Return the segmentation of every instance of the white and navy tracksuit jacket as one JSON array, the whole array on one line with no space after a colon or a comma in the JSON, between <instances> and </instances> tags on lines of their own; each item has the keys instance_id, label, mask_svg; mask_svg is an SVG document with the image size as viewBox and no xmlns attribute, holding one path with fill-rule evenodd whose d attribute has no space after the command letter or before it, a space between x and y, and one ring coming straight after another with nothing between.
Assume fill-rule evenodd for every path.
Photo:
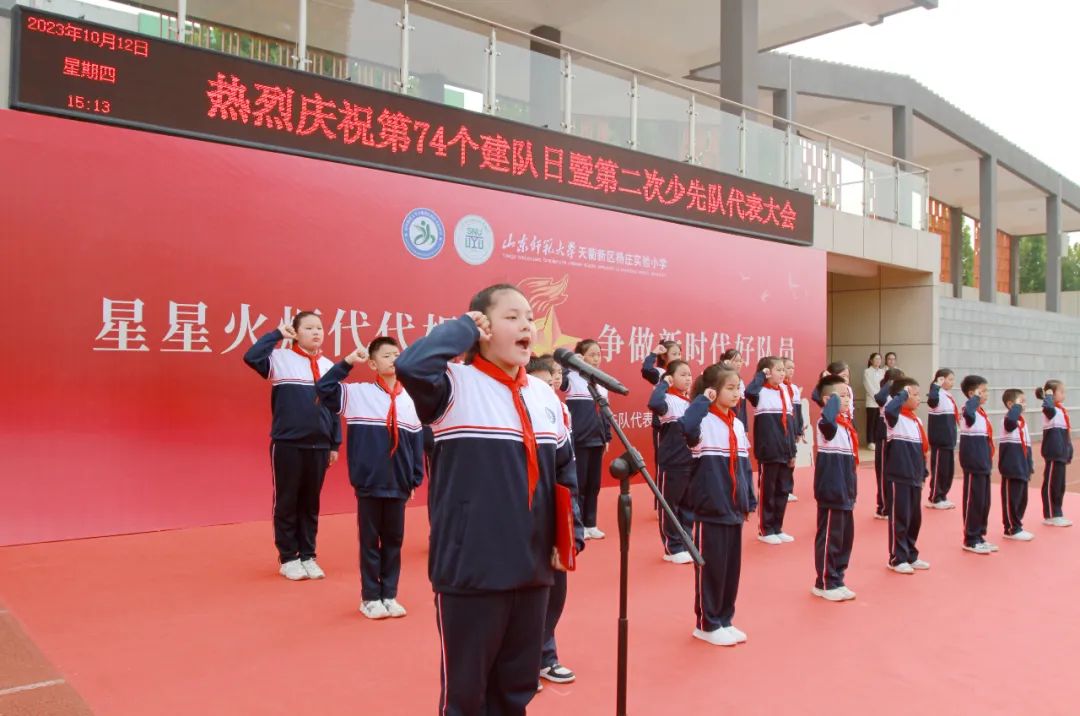
<instances>
[{"instance_id":1,"label":"white and navy tracksuit jacket","mask_svg":"<svg viewBox=\"0 0 1080 716\"><path fill-rule=\"evenodd\" d=\"M794 443L803 433L805 429L805 425L803 421L802 402L802 388L787 381L783 384L788 388L794 420L794 428L792 432L792 439Z\"/></svg>"},{"instance_id":2,"label":"white and navy tracksuit jacket","mask_svg":"<svg viewBox=\"0 0 1080 716\"><path fill-rule=\"evenodd\" d=\"M1056 405L1051 394L1044 397L1042 406L1043 416L1043 436L1041 446L1041 454L1045 460L1067 464L1071 463L1073 456L1073 445L1069 427L1070 421L1067 413L1064 408Z\"/></svg>"},{"instance_id":3,"label":"white and navy tracksuit jacket","mask_svg":"<svg viewBox=\"0 0 1080 716\"><path fill-rule=\"evenodd\" d=\"M1010 408L1003 422L1003 428L998 449L998 469L1003 478L1028 481L1034 470L1030 433L1026 422L1023 418L1023 406L1017 403Z\"/></svg>"},{"instance_id":4,"label":"white and navy tracksuit jacket","mask_svg":"<svg viewBox=\"0 0 1080 716\"><path fill-rule=\"evenodd\" d=\"M754 422L754 453L759 463L781 463L786 464L795 457L795 443L794 438L796 423L793 413L787 386L782 384L775 387L766 385L766 379L763 372L757 372L746 390L747 400L755 407Z\"/></svg>"},{"instance_id":5,"label":"white and navy tracksuit jacket","mask_svg":"<svg viewBox=\"0 0 1080 716\"><path fill-rule=\"evenodd\" d=\"M344 417L347 425L347 452L350 481L358 497L408 499L414 489L420 486L424 472L422 429L412 399L404 390L395 397L398 444L391 459L391 439L387 424L391 396L374 382L344 383L352 367L342 360L321 378L318 385L320 397L329 409Z\"/></svg>"},{"instance_id":6,"label":"white and navy tracksuit jacket","mask_svg":"<svg viewBox=\"0 0 1080 716\"><path fill-rule=\"evenodd\" d=\"M271 439L277 444L308 448L337 450L341 442L341 431L338 419L318 398L309 360L291 350L274 348L284 337L279 330L274 330L259 338L244 356L244 361L259 374L271 382L271 404L272 416ZM322 355L318 360L321 376L334 367L331 360Z\"/></svg>"},{"instance_id":7,"label":"white and navy tracksuit jacket","mask_svg":"<svg viewBox=\"0 0 1080 716\"><path fill-rule=\"evenodd\" d=\"M693 458L693 468L687 504L694 521L730 525L742 525L746 514L756 511L757 501L753 488L750 460L750 445L743 423L736 418L733 424L736 432L737 455L731 454L728 428L724 421L709 412L710 401L704 396L698 396L689 405L680 420L686 441L690 447ZM733 458L736 462L735 479L733 484L730 466Z\"/></svg>"},{"instance_id":8,"label":"white and navy tracksuit jacket","mask_svg":"<svg viewBox=\"0 0 1080 716\"><path fill-rule=\"evenodd\" d=\"M849 511L854 509L857 492L855 449L848 430L838 425L837 418L840 408L840 401L838 397L834 400L831 395L817 424L814 490L815 498L819 505L828 509Z\"/></svg>"},{"instance_id":9,"label":"white and navy tracksuit jacket","mask_svg":"<svg viewBox=\"0 0 1080 716\"><path fill-rule=\"evenodd\" d=\"M610 428L601 416L588 389L588 381L576 371L566 368L561 388L570 413L573 426L573 444L578 447L602 447L611 440ZM597 386L600 395L607 398L609 392L602 386Z\"/></svg>"},{"instance_id":10,"label":"white and navy tracksuit jacket","mask_svg":"<svg viewBox=\"0 0 1080 716\"><path fill-rule=\"evenodd\" d=\"M883 409L887 428L887 454L885 462L885 478L889 481L910 486L920 487L928 474L923 446L921 424L917 417L913 418L901 413L902 408L909 396L905 390L892 397Z\"/></svg>"},{"instance_id":11,"label":"white and navy tracksuit jacket","mask_svg":"<svg viewBox=\"0 0 1080 716\"><path fill-rule=\"evenodd\" d=\"M667 382L659 381L650 395L648 406L660 425L660 437L657 457L661 469L690 468L692 464L692 456L680 421L690 404L689 399L671 392Z\"/></svg>"},{"instance_id":12,"label":"white and navy tracksuit jacket","mask_svg":"<svg viewBox=\"0 0 1080 716\"><path fill-rule=\"evenodd\" d=\"M992 446L991 439L992 429L984 414L979 410L981 403L978 396L971 396L963 407L960 429L959 456L961 466L965 473L988 475L992 472Z\"/></svg>"},{"instance_id":13,"label":"white and navy tracksuit jacket","mask_svg":"<svg viewBox=\"0 0 1080 716\"><path fill-rule=\"evenodd\" d=\"M949 391L944 390L935 382L930 385L928 394L927 403L929 410L927 428L929 442L932 447L950 450L954 450L957 443L957 437L959 410L955 400Z\"/></svg>"},{"instance_id":14,"label":"white and navy tracksuit jacket","mask_svg":"<svg viewBox=\"0 0 1080 716\"><path fill-rule=\"evenodd\" d=\"M509 389L472 366L449 362L474 345L480 335L472 319L464 317L443 324L405 350L395 363L398 378L413 398L421 421L432 426L435 444L429 488L430 530L429 577L436 592L468 594L551 586L552 582L551 552L554 542L554 487L557 482L577 492L573 452L559 399L547 384L531 375L522 393L535 433L540 473L530 509L527 485L527 465L519 419ZM576 535L579 550L585 547L580 527ZM575 431L579 428L579 418L573 415Z\"/></svg>"}]
</instances>

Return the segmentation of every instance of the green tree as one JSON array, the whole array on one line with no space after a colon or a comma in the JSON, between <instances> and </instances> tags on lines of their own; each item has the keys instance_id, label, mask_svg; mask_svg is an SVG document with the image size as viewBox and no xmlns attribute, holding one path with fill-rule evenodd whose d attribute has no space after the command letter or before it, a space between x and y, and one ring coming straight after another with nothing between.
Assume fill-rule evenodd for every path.
<instances>
[{"instance_id":1,"label":"green tree","mask_svg":"<svg viewBox=\"0 0 1080 716\"><path fill-rule=\"evenodd\" d=\"M1045 235L1019 237L1019 252L1020 293L1040 293L1046 290L1046 246ZM1071 244L1061 261L1062 271L1062 291L1080 291L1080 241Z\"/></svg>"},{"instance_id":2,"label":"green tree","mask_svg":"<svg viewBox=\"0 0 1080 716\"><path fill-rule=\"evenodd\" d=\"M961 258L963 282L963 286L975 287L974 274L974 269L975 257L973 241L970 224L965 221L962 231L962 253Z\"/></svg>"},{"instance_id":3,"label":"green tree","mask_svg":"<svg viewBox=\"0 0 1080 716\"><path fill-rule=\"evenodd\" d=\"M1064 291L1080 291L1080 241L1072 243L1062 261L1062 285Z\"/></svg>"},{"instance_id":4,"label":"green tree","mask_svg":"<svg viewBox=\"0 0 1080 716\"><path fill-rule=\"evenodd\" d=\"M1037 293L1045 291L1046 264L1046 244L1044 235L1019 237L1019 292L1024 293Z\"/></svg>"}]
</instances>

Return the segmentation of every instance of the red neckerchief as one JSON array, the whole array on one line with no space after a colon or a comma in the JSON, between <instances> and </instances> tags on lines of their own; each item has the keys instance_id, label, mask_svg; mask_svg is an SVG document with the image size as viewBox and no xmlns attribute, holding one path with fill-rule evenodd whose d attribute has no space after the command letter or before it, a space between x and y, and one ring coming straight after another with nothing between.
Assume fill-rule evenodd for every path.
<instances>
[{"instance_id":1,"label":"red neckerchief","mask_svg":"<svg viewBox=\"0 0 1080 716\"><path fill-rule=\"evenodd\" d=\"M793 406L795 401L794 400L794 387L789 378L785 378L782 384L788 387L788 391L789 397Z\"/></svg>"},{"instance_id":2,"label":"red neckerchief","mask_svg":"<svg viewBox=\"0 0 1080 716\"><path fill-rule=\"evenodd\" d=\"M839 413L836 418L837 424L845 428L849 434L856 467L859 465L859 445L858 434L848 415L844 413Z\"/></svg>"},{"instance_id":3,"label":"red neckerchief","mask_svg":"<svg viewBox=\"0 0 1080 716\"><path fill-rule=\"evenodd\" d=\"M961 424L960 423L960 412L957 403L950 393L949 398L952 403L954 411L954 417L957 425Z\"/></svg>"},{"instance_id":4,"label":"red neckerchief","mask_svg":"<svg viewBox=\"0 0 1080 716\"><path fill-rule=\"evenodd\" d=\"M389 434L391 445L390 453L391 457L395 453L399 443L399 436L396 407L396 397L404 391L401 382L396 380L393 389L390 389L386 382L381 375L377 376L376 384L388 394L390 398L390 404L386 419L386 424Z\"/></svg>"},{"instance_id":5,"label":"red neckerchief","mask_svg":"<svg viewBox=\"0 0 1080 716\"><path fill-rule=\"evenodd\" d=\"M1055 402L1055 407L1062 412L1066 424L1067 434L1071 436L1071 423L1068 412L1062 404L1058 402Z\"/></svg>"},{"instance_id":6,"label":"red neckerchief","mask_svg":"<svg viewBox=\"0 0 1080 716\"><path fill-rule=\"evenodd\" d=\"M989 420L987 415L982 407L977 408L977 413L982 416L985 422L987 431L987 436L991 459L993 459L995 453L995 449L993 441L993 432L992 425Z\"/></svg>"},{"instance_id":7,"label":"red neckerchief","mask_svg":"<svg viewBox=\"0 0 1080 716\"><path fill-rule=\"evenodd\" d=\"M299 347L295 341L291 344L291 350L295 353L303 357L309 361L313 377L313 382L318 382L320 378L320 371L318 363L318 360L321 355L321 351L317 351L314 355L308 353Z\"/></svg>"},{"instance_id":8,"label":"red neckerchief","mask_svg":"<svg viewBox=\"0 0 1080 716\"><path fill-rule=\"evenodd\" d=\"M1026 423L1024 417L1021 415L1018 420L1018 427L1021 445L1025 456L1027 455L1027 442L1025 438L1025 431Z\"/></svg>"},{"instance_id":9,"label":"red neckerchief","mask_svg":"<svg viewBox=\"0 0 1080 716\"><path fill-rule=\"evenodd\" d=\"M901 408L901 414L915 422L918 427L922 444L922 450L925 455L929 450L928 437L922 424L914 412L906 406Z\"/></svg>"},{"instance_id":10,"label":"red neckerchief","mask_svg":"<svg viewBox=\"0 0 1080 716\"><path fill-rule=\"evenodd\" d=\"M718 417L728 427L729 441L729 471L732 482L732 491L733 504L736 504L737 493L736 466L739 459L737 434L734 428L734 424L736 417L734 410L730 410L725 414L712 402L709 407L709 412Z\"/></svg>"},{"instance_id":11,"label":"red neckerchief","mask_svg":"<svg viewBox=\"0 0 1080 716\"><path fill-rule=\"evenodd\" d=\"M781 415L782 429L786 435L787 430L787 420L788 404L787 391L781 388L781 386L773 386L766 382L763 386L764 388L778 391L780 395L783 409Z\"/></svg>"},{"instance_id":12,"label":"red neckerchief","mask_svg":"<svg viewBox=\"0 0 1080 716\"><path fill-rule=\"evenodd\" d=\"M512 378L504 371L478 354L474 359L472 365L481 372L505 386L511 393L514 405L521 423L523 445L526 453L528 488L528 504L530 511L533 496L539 477L539 469L537 453L537 443L531 420L526 407L521 390L528 384L528 376L524 366L520 366L516 377Z\"/></svg>"},{"instance_id":13,"label":"red neckerchief","mask_svg":"<svg viewBox=\"0 0 1080 716\"><path fill-rule=\"evenodd\" d=\"M678 390L673 386L668 387L667 394L673 395L689 402L689 398L688 394Z\"/></svg>"}]
</instances>

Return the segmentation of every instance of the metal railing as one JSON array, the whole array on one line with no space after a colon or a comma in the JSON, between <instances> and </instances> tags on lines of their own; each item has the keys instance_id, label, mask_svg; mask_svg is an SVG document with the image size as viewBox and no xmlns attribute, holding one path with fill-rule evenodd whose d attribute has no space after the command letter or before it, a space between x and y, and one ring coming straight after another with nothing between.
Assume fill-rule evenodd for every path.
<instances>
[{"instance_id":1,"label":"metal railing","mask_svg":"<svg viewBox=\"0 0 1080 716\"><path fill-rule=\"evenodd\" d=\"M928 226L929 170L925 167L681 82L428 0L353 0L345 6L317 0L296 0L295 39L281 39L187 15L187 0L159 0L154 7L110 0L18 0L23 4L102 21L101 5L122 5L139 14L134 30L474 110L729 173L811 194L818 204L850 213L925 230ZM326 27L345 27L346 32L328 33ZM91 16L80 11L89 6L97 11ZM337 46L313 47L312 40Z\"/></svg>"}]
</instances>

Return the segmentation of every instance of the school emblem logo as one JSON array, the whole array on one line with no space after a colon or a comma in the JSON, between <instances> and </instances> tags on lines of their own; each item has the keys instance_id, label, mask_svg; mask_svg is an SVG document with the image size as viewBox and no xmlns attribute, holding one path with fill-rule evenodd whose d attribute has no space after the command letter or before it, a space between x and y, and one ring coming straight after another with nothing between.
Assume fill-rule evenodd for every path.
<instances>
[{"instance_id":1,"label":"school emblem logo","mask_svg":"<svg viewBox=\"0 0 1080 716\"><path fill-rule=\"evenodd\" d=\"M445 244L445 229L441 220L435 212L425 208L416 208L409 212L402 223L402 236L406 249L417 258L425 260L432 259L441 252Z\"/></svg>"},{"instance_id":2,"label":"school emblem logo","mask_svg":"<svg viewBox=\"0 0 1080 716\"><path fill-rule=\"evenodd\" d=\"M545 412L548 418L550 424L556 424L556 415L554 411L549 407L545 407Z\"/></svg>"},{"instance_id":3,"label":"school emblem logo","mask_svg":"<svg viewBox=\"0 0 1080 716\"><path fill-rule=\"evenodd\" d=\"M454 246L462 260L471 265L480 265L488 261L493 254L494 244L494 236L491 226L483 217L476 215L467 215L457 222L454 233Z\"/></svg>"}]
</instances>

